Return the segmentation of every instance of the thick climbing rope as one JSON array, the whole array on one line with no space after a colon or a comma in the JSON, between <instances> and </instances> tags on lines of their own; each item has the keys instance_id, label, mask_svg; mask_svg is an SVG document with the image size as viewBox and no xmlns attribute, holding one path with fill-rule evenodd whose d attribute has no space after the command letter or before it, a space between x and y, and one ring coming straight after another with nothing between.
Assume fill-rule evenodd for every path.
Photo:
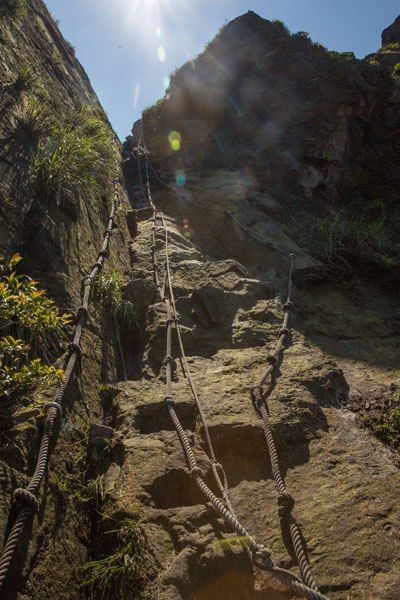
<instances>
[{"instance_id":1,"label":"thick climbing rope","mask_svg":"<svg viewBox=\"0 0 400 600\"><path fill-rule=\"evenodd\" d=\"M291 253L288 280L288 288L286 301L283 305L284 317L278 340L274 350L267 358L269 365L259 382L252 387L251 394L253 404L256 411L262 419L274 479L278 493L278 514L288 525L296 557L304 583L314 590L319 590L312 575L310 566L307 557L303 539L298 525L292 513L295 503L293 496L288 491L280 467L270 421L264 386L268 378L272 376L274 370L284 350L284 343L290 332L288 328L290 312L293 308L292 297L292 279L295 266L295 256Z\"/></svg>"},{"instance_id":2,"label":"thick climbing rope","mask_svg":"<svg viewBox=\"0 0 400 600\"><path fill-rule=\"evenodd\" d=\"M183 449L190 473L197 485L217 512L241 539L252 554L255 564L260 568L274 575L274 577L292 590L310 600L327 600L326 596L321 594L312 579L312 587L302 581L290 571L278 567L271 558L271 553L269 549L255 541L238 519L229 500L227 479L222 467L217 463L208 430L201 404L188 369L179 324L179 316L176 309L169 258L168 243L168 231L163 213L156 208L151 196L148 173L148 169L146 165L148 200L149 204L153 209L151 240L151 246L154 282L160 296L166 307L166 354L164 359L165 371L165 400L170 417L175 427ZM191 390L196 402L203 427L210 456L214 466L213 470L214 476L218 475L220 490L224 501L217 498L205 482L203 474L198 465L187 434L180 421L175 409L172 385L172 368L174 361L172 353L172 333L176 330L183 361L185 375L188 379ZM160 286L160 270L156 257L157 230L162 230L164 235L165 253L165 269L168 292L165 286ZM157 227L157 219L161 219L162 227ZM302 575L306 570L303 563L301 569ZM143 153L147 162L147 150ZM286 514L287 503L284 503L284 510ZM222 482L219 478L219 471L222 475ZM286 313L284 323L287 328ZM279 339L281 347L284 340ZM281 496L287 498L283 492Z\"/></svg>"},{"instance_id":3,"label":"thick climbing rope","mask_svg":"<svg viewBox=\"0 0 400 600\"><path fill-rule=\"evenodd\" d=\"M63 375L63 380L58 388L53 401L47 404L48 411L43 430L35 471L27 487L23 488L18 488L14 491L12 512L15 513L14 521L7 537L0 559L0 589L3 584L11 564L17 546L26 523L38 510L39 504L37 497L39 488L45 473L51 450L50 446L56 422L61 418L63 411L62 405L69 385L75 372L79 374L81 370L81 362L82 352L80 344L83 330L88 319L90 294L95 280L102 268L105 260L108 256L110 239L116 226L115 221L115 214L119 203L118 188L118 182L115 180L113 201L103 239L102 246L97 258L89 274L83 277L81 294L82 302L76 313L76 324L72 341L68 346L68 355L66 368Z\"/></svg>"}]
</instances>

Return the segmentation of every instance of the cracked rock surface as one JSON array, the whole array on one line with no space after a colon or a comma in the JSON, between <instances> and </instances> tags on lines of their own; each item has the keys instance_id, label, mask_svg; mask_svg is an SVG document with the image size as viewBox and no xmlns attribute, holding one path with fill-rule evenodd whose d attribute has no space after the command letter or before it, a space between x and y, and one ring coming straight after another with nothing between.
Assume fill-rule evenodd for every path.
<instances>
[{"instance_id":1,"label":"cracked rock surface","mask_svg":"<svg viewBox=\"0 0 400 600\"><path fill-rule=\"evenodd\" d=\"M382 332L375 318L367 331L364 323L376 308L377 299L366 293L364 308L357 307L330 282L307 284L300 267L294 293L295 306L291 336L269 393L268 406L283 474L296 502L294 512L306 541L315 577L324 593L333 599L397 598L399 586L396 543L399 520L399 473L389 450L360 426L355 416L346 406L354 385L361 395L373 382L387 389L393 381L396 332L387 330L385 366L372 364L368 348L379 345ZM271 548L275 562L298 573L287 531L277 514L277 499L261 421L252 406L249 390L265 370L268 351L275 343L281 324L287 262L271 249L255 268L254 256L262 250L249 237L245 245L233 226L224 228L223 238L232 250L224 259L221 252L204 252L220 224L202 212L202 231L189 242L180 223L184 208L170 193L159 193L155 199L166 210L174 286L189 366L205 412L217 458L227 473L233 505L241 522L258 541ZM164 403L165 305L144 293L141 308L146 314L143 333L142 378L120 383L107 415L123 445L123 460L110 466L105 478L106 504L111 514L137 516L144 528L148 542L157 563L156 597L163 600L258 599L279 600L293 595L269 576L254 569L242 544L208 505L188 473L182 449ZM175 349L174 392L177 413L189 436L206 481L215 492L201 424ZM143 281L143 290L151 287L152 275L149 246L151 222L139 217L137 236L133 244L134 277ZM380 304L382 320L392 310L390 298ZM201 231L195 213L190 213L193 230ZM163 243L157 242L158 260L162 264ZM238 260L237 247L247 247ZM341 339L336 332L345 329L347 334Z\"/></svg>"}]
</instances>

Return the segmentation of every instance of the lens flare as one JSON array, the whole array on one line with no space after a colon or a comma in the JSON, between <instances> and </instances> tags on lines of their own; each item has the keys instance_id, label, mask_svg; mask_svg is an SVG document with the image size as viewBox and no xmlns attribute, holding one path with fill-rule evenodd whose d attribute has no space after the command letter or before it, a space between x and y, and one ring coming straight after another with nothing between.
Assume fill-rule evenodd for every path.
<instances>
[{"instance_id":1,"label":"lens flare","mask_svg":"<svg viewBox=\"0 0 400 600\"><path fill-rule=\"evenodd\" d=\"M183 186L186 184L186 178L185 171L182 169L178 169L175 174L175 178L177 185L182 187Z\"/></svg>"},{"instance_id":2,"label":"lens flare","mask_svg":"<svg viewBox=\"0 0 400 600\"><path fill-rule=\"evenodd\" d=\"M160 39L162 34L161 33L161 29L162 28L158 27L156 29L156 34L157 38L159 38Z\"/></svg>"},{"instance_id":3,"label":"lens flare","mask_svg":"<svg viewBox=\"0 0 400 600\"><path fill-rule=\"evenodd\" d=\"M159 46L157 52L158 58L160 61L160 62L164 63L166 59L166 52L164 47L163 46Z\"/></svg>"},{"instance_id":4,"label":"lens flare","mask_svg":"<svg viewBox=\"0 0 400 600\"><path fill-rule=\"evenodd\" d=\"M171 147L174 151L179 151L181 146L181 134L177 131L171 131L168 137L169 142Z\"/></svg>"},{"instance_id":5,"label":"lens flare","mask_svg":"<svg viewBox=\"0 0 400 600\"><path fill-rule=\"evenodd\" d=\"M170 78L168 76L164 76L166 77L163 77L163 84L165 91L169 88L170 84Z\"/></svg>"}]
</instances>

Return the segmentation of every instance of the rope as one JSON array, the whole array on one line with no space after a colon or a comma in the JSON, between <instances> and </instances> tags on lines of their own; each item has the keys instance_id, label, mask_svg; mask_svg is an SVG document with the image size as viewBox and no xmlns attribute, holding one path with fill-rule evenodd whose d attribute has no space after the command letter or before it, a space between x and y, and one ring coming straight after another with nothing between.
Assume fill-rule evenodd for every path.
<instances>
[{"instance_id":1,"label":"rope","mask_svg":"<svg viewBox=\"0 0 400 600\"><path fill-rule=\"evenodd\" d=\"M284 342L290 333L288 327L290 311L294 308L292 302L293 274L295 267L295 257L292 253L290 257L290 265L288 277L288 284L287 299L283 306L284 314L282 326L277 343L273 352L267 359L269 365L259 382L251 390L252 401L257 413L261 416L271 464L273 476L278 493L278 513L281 519L287 522L296 557L304 583L313 590L318 591L318 588L312 575L300 529L292 513L295 503L294 498L287 490L284 478L281 471L269 417L269 413L264 392L264 386L267 379L271 376L284 349Z\"/></svg>"},{"instance_id":2,"label":"rope","mask_svg":"<svg viewBox=\"0 0 400 600\"><path fill-rule=\"evenodd\" d=\"M190 474L200 489L216 511L236 534L241 538L253 556L255 564L260 568L271 573L280 581L294 591L310 600L329 600L319 592L309 572L304 565L304 560L299 561L304 583L295 575L288 570L277 567L271 558L271 553L269 549L256 542L240 522L236 516L229 499L227 478L222 466L217 463L203 410L190 373L183 344L179 321L179 316L176 309L169 258L168 233L163 213L156 208L152 202L150 194L149 201L153 207L153 212L151 236L151 249L154 277L161 300L166 304L166 353L164 361L166 371L165 384L165 400L169 414L181 443ZM188 437L176 413L172 387L172 340L173 326L177 334L185 375L196 403L204 430L208 452L212 462L212 469L224 501L215 496L204 480L202 472L198 465ZM165 271L167 279L168 294L165 293L165 287L160 286L159 275L156 257L156 242L157 218L161 219L164 236L165 252ZM282 509L285 514L292 504L285 487L281 494ZM285 311L284 327L277 347L281 348L287 333L288 313ZM294 267L294 257L291 256L291 274ZM146 165L147 181L147 187L149 192L148 168ZM290 279L289 286L290 295L292 285ZM297 538L295 548L299 548ZM147 151L144 155L147 163ZM305 578L312 584L306 583Z\"/></svg>"},{"instance_id":3,"label":"rope","mask_svg":"<svg viewBox=\"0 0 400 600\"><path fill-rule=\"evenodd\" d=\"M62 381L54 397L54 401L47 404L48 411L44 426L35 471L26 489L20 489L15 490L12 510L16 511L15 519L7 538L0 559L0 590L4 582L10 566L17 546L27 521L37 510L38 506L37 494L46 469L50 454L50 444L54 431L55 424L62 415L62 404L74 372L80 373L82 352L80 344L83 330L86 324L89 314L89 300L94 281L103 267L103 264L109 253L109 243L115 227L115 214L118 204L118 194L117 181L115 181L114 196L101 249L96 260L89 274L83 277L81 294L82 298L82 305L77 309L76 323L73 340L68 346L69 353L67 358L67 362Z\"/></svg>"}]
</instances>

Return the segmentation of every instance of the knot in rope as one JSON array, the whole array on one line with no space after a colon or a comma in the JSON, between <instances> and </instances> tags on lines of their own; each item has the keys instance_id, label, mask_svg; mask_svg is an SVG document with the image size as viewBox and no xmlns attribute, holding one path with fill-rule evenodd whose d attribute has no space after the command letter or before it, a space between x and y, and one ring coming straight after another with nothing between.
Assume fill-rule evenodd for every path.
<instances>
[{"instance_id":1,"label":"knot in rope","mask_svg":"<svg viewBox=\"0 0 400 600\"><path fill-rule=\"evenodd\" d=\"M271 365L275 365L277 362L277 357L271 354L266 357L266 362L270 364Z\"/></svg>"},{"instance_id":2,"label":"knot in rope","mask_svg":"<svg viewBox=\"0 0 400 600\"><path fill-rule=\"evenodd\" d=\"M103 262L101 261L96 261L93 266L93 268L98 268L96 269L101 270L103 266Z\"/></svg>"},{"instance_id":3,"label":"knot in rope","mask_svg":"<svg viewBox=\"0 0 400 600\"><path fill-rule=\"evenodd\" d=\"M75 342L70 342L67 347L70 355L74 353L76 353L79 358L81 358L82 354L82 350L80 345Z\"/></svg>"},{"instance_id":4,"label":"knot in rope","mask_svg":"<svg viewBox=\"0 0 400 600\"><path fill-rule=\"evenodd\" d=\"M82 287L90 286L92 283L92 278L90 275L86 275L82 277L81 281Z\"/></svg>"},{"instance_id":5,"label":"knot in rope","mask_svg":"<svg viewBox=\"0 0 400 600\"><path fill-rule=\"evenodd\" d=\"M38 501L36 497L33 493L26 489L22 488L17 488L14 492L13 496L16 503L24 505L27 509L28 507L32 513L36 513L38 509L39 505Z\"/></svg>"},{"instance_id":6,"label":"knot in rope","mask_svg":"<svg viewBox=\"0 0 400 600\"><path fill-rule=\"evenodd\" d=\"M282 328L279 333L279 337L283 335L285 336L285 337L290 335L290 330L287 328Z\"/></svg>"},{"instance_id":7,"label":"knot in rope","mask_svg":"<svg viewBox=\"0 0 400 600\"><path fill-rule=\"evenodd\" d=\"M62 417L63 411L61 404L57 403L59 402L49 402L46 404L46 408L55 408L58 412L58 414L61 418Z\"/></svg>"},{"instance_id":8,"label":"knot in rope","mask_svg":"<svg viewBox=\"0 0 400 600\"><path fill-rule=\"evenodd\" d=\"M99 252L99 256L104 258L108 258L109 256L109 250L107 249L103 249Z\"/></svg>"},{"instance_id":9,"label":"knot in rope","mask_svg":"<svg viewBox=\"0 0 400 600\"><path fill-rule=\"evenodd\" d=\"M86 318L89 316L89 312L87 308L84 306L80 306L77 311L76 314L76 320L80 321L79 320L81 317L82 316Z\"/></svg>"},{"instance_id":10,"label":"knot in rope","mask_svg":"<svg viewBox=\"0 0 400 600\"><path fill-rule=\"evenodd\" d=\"M279 517L282 518L287 517L292 511L295 505L295 501L292 495L286 490L278 495L278 506L279 504L278 513Z\"/></svg>"},{"instance_id":11,"label":"knot in rope","mask_svg":"<svg viewBox=\"0 0 400 600\"><path fill-rule=\"evenodd\" d=\"M258 562L260 562L264 563L264 566L268 567L270 564L272 567L271 555L271 551L270 549L265 547L265 546L260 545L256 551L253 554L254 559Z\"/></svg>"},{"instance_id":12,"label":"knot in rope","mask_svg":"<svg viewBox=\"0 0 400 600\"><path fill-rule=\"evenodd\" d=\"M284 312L288 312L293 309L293 302L289 301L286 301L282 306L282 308Z\"/></svg>"},{"instance_id":13,"label":"knot in rope","mask_svg":"<svg viewBox=\"0 0 400 600\"><path fill-rule=\"evenodd\" d=\"M171 366L174 362L174 358L170 355L166 355L163 362L164 362L164 365L171 364Z\"/></svg>"},{"instance_id":14,"label":"knot in rope","mask_svg":"<svg viewBox=\"0 0 400 600\"><path fill-rule=\"evenodd\" d=\"M164 399L167 405L172 407L175 406L175 402L172 396L168 395L167 397L166 395Z\"/></svg>"},{"instance_id":15,"label":"knot in rope","mask_svg":"<svg viewBox=\"0 0 400 600\"><path fill-rule=\"evenodd\" d=\"M190 476L193 477L203 477L203 473L200 467L196 466L192 468L191 468L189 472Z\"/></svg>"}]
</instances>

